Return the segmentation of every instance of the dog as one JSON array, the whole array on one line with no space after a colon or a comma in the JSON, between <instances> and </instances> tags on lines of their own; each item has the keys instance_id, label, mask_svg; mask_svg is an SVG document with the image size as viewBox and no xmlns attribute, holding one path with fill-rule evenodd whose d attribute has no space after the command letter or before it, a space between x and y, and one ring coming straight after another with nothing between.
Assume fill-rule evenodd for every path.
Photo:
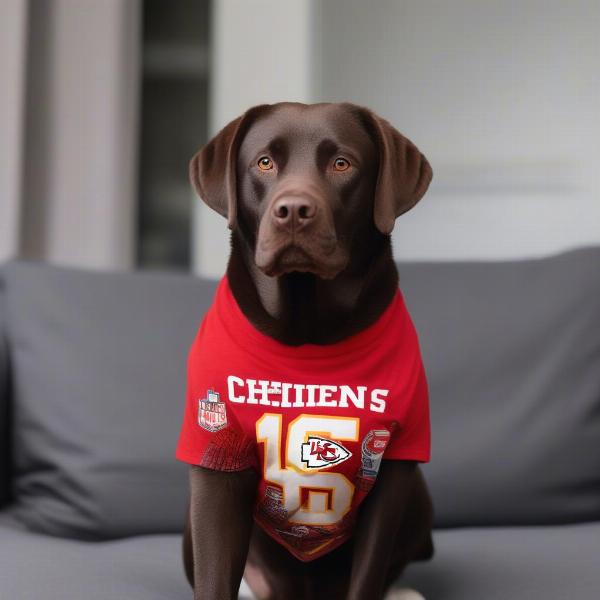
<instances>
[{"instance_id":1,"label":"dog","mask_svg":"<svg viewBox=\"0 0 600 600\"><path fill-rule=\"evenodd\" d=\"M371 109L348 102L310 104L282 102L254 106L225 126L190 160L190 180L201 199L227 220L231 235L231 251L226 271L188 357L188 393L177 457L190 464L190 499L183 539L183 567L197 599L223 600L236 598L242 577L260 600L283 599L375 600L384 598L409 562L432 558L433 504L418 463L429 461L429 418L426 382L414 330L400 293L390 237L396 218L413 207L424 195L432 178L431 165L415 145Z\"/></svg>"}]
</instances>

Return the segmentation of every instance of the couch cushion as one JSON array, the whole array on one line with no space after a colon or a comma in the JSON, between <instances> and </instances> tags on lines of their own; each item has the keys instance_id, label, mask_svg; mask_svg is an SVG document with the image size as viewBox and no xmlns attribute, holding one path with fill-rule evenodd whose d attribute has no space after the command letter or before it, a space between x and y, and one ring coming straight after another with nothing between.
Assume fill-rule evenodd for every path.
<instances>
[{"instance_id":1,"label":"couch cushion","mask_svg":"<svg viewBox=\"0 0 600 600\"><path fill-rule=\"evenodd\" d=\"M399 585L410 585L423 593L428 600L528 600L534 599L552 600L595 598L600 587L600 574L597 568L597 557L600 553L600 523L543 527L460 529L434 532L435 555L431 561L410 564ZM0 515L0 589L6 598L32 599L43 598L85 598L89 600L137 600L190 599L191 593L184 575L181 560L181 535L149 535L114 541L86 542L56 538L20 530ZM243 582L239 600L252 597Z\"/></svg>"},{"instance_id":2,"label":"couch cushion","mask_svg":"<svg viewBox=\"0 0 600 600\"><path fill-rule=\"evenodd\" d=\"M432 416L432 462L423 468L434 495L437 526L561 523L600 519L600 248L587 248L541 259L506 262L435 263L400 264L400 278L408 306L418 331L430 388Z\"/></svg>"},{"instance_id":3,"label":"couch cushion","mask_svg":"<svg viewBox=\"0 0 600 600\"><path fill-rule=\"evenodd\" d=\"M129 539L95 543L62 539L20 530L8 525L2 525L0 520L0 589L6 598L85 598L101 600L108 599L138 599L190 598L190 590L180 564L180 537L173 534L133 537Z\"/></svg>"},{"instance_id":4,"label":"couch cushion","mask_svg":"<svg viewBox=\"0 0 600 600\"><path fill-rule=\"evenodd\" d=\"M4 273L4 269L0 267L0 506L4 505L9 499L10 495L9 464L10 464L9 433L9 377L8 350L6 336L6 309Z\"/></svg>"},{"instance_id":5,"label":"couch cushion","mask_svg":"<svg viewBox=\"0 0 600 600\"><path fill-rule=\"evenodd\" d=\"M566 522L600 518L600 357L599 278L600 250L596 247L534 261L400 264L401 284L419 333L431 391L432 415L432 462L424 468L434 495L437 526ZM14 349L17 435L16 452L18 504L13 509L30 526L49 533L82 537L101 537L180 530L187 488L185 466L172 459L183 410L186 352L212 296L214 285L179 275L94 273L16 262L7 268L9 331Z\"/></svg>"},{"instance_id":6,"label":"couch cushion","mask_svg":"<svg viewBox=\"0 0 600 600\"><path fill-rule=\"evenodd\" d=\"M187 468L173 457L183 414L187 351L214 293L214 284L183 275L151 273L137 274L90 272L15 261L6 268L9 335L14 361L16 504L10 510L32 529L54 535L87 538L106 538L137 534L182 531L188 487Z\"/></svg>"},{"instance_id":7,"label":"couch cushion","mask_svg":"<svg viewBox=\"0 0 600 600\"><path fill-rule=\"evenodd\" d=\"M56 538L23 530L10 519L0 514L0 589L2 598L25 600L32 600L40 598L61 599L112 600L188 600L193 595L184 574L181 553L181 536L172 534L137 536L117 541L89 542ZM241 589L240 600L251 597L245 584Z\"/></svg>"},{"instance_id":8,"label":"couch cushion","mask_svg":"<svg viewBox=\"0 0 600 600\"><path fill-rule=\"evenodd\" d=\"M441 599L446 600L556 600L597 598L600 587L600 572L597 567L600 553L600 523L535 527L458 529L436 531L434 535L435 554L431 561L410 564L401 582L418 590L429 600Z\"/></svg>"}]
</instances>

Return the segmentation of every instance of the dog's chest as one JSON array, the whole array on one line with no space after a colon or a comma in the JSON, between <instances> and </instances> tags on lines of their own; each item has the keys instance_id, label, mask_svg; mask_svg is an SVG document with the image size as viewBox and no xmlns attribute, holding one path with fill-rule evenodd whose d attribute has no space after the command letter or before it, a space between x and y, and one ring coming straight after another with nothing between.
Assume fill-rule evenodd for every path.
<instances>
[{"instance_id":1,"label":"dog's chest","mask_svg":"<svg viewBox=\"0 0 600 600\"><path fill-rule=\"evenodd\" d=\"M382 459L429 461L429 413L426 381L415 332L399 297L372 329L334 345L285 347L257 331L230 306L216 303L205 317L188 358L188 383L186 411L177 456L210 469L231 471L254 467L261 475L255 506L255 520L272 536L302 560L310 560L334 548L351 535L358 507L374 485Z\"/></svg>"}]
</instances>

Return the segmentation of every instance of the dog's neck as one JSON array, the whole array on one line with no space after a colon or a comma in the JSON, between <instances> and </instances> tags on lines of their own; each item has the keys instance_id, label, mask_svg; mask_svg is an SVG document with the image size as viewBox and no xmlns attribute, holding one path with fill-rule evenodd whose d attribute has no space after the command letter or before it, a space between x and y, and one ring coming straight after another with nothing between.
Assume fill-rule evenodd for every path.
<instances>
[{"instance_id":1,"label":"dog's neck","mask_svg":"<svg viewBox=\"0 0 600 600\"><path fill-rule=\"evenodd\" d=\"M322 344L334 343L360 331L376 321L392 299L398 285L398 273L393 260L389 236L380 236L371 247L367 258L360 265L355 257L351 257L349 266L334 279L326 280L309 273L294 272L277 277L268 277L255 266L251 249L234 230L231 239L231 253L227 269L227 275L232 292L243 313L259 331L287 345L297 345L305 343Z\"/></svg>"}]
</instances>

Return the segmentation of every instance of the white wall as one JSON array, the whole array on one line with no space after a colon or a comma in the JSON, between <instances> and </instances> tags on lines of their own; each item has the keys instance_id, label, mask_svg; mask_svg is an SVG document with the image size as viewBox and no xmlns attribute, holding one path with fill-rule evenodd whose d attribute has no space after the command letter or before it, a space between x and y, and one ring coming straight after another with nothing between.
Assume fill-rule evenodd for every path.
<instances>
[{"instance_id":1,"label":"white wall","mask_svg":"<svg viewBox=\"0 0 600 600\"><path fill-rule=\"evenodd\" d=\"M289 100L312 102L316 94L315 84L320 71L313 66L319 63L320 40L314 0L288 0L281 2L270 0L219 0L213 3L211 69L212 75L210 96L209 135L213 135L231 120L253 105ZM195 215L193 241L194 271L216 277L224 272L229 251L229 232L225 220L194 197Z\"/></svg>"},{"instance_id":2,"label":"white wall","mask_svg":"<svg viewBox=\"0 0 600 600\"><path fill-rule=\"evenodd\" d=\"M432 162L435 180L422 203L398 221L393 240L397 257L411 259L504 258L543 255L571 247L600 242L600 3L581 0L508 0L504 2L473 0L380 1L332 0L285 4L264 0L259 3L228 0L216 4L213 111L213 132L250 105L283 99L305 101L351 101L372 107L414 141ZM195 254L197 270L214 275L222 273L228 251L224 223L208 211L200 211ZM265 56L266 68L256 67Z\"/></svg>"},{"instance_id":3,"label":"white wall","mask_svg":"<svg viewBox=\"0 0 600 600\"><path fill-rule=\"evenodd\" d=\"M323 58L320 100L349 100L372 107L412 139L429 158L434 170L434 182L421 204L399 220L393 237L397 256L404 258L497 258L541 255L581 244L600 243L600 3L585 1L511 0L500 3L474 0L365 3L361 0L329 0L323 3Z\"/></svg>"},{"instance_id":4,"label":"white wall","mask_svg":"<svg viewBox=\"0 0 600 600\"><path fill-rule=\"evenodd\" d=\"M27 0L4 0L0 5L0 76L2 83L2 92L0 98L0 261L14 256L18 253L19 239L21 177L24 135L23 120L23 106L25 86L25 66L27 26Z\"/></svg>"}]
</instances>

